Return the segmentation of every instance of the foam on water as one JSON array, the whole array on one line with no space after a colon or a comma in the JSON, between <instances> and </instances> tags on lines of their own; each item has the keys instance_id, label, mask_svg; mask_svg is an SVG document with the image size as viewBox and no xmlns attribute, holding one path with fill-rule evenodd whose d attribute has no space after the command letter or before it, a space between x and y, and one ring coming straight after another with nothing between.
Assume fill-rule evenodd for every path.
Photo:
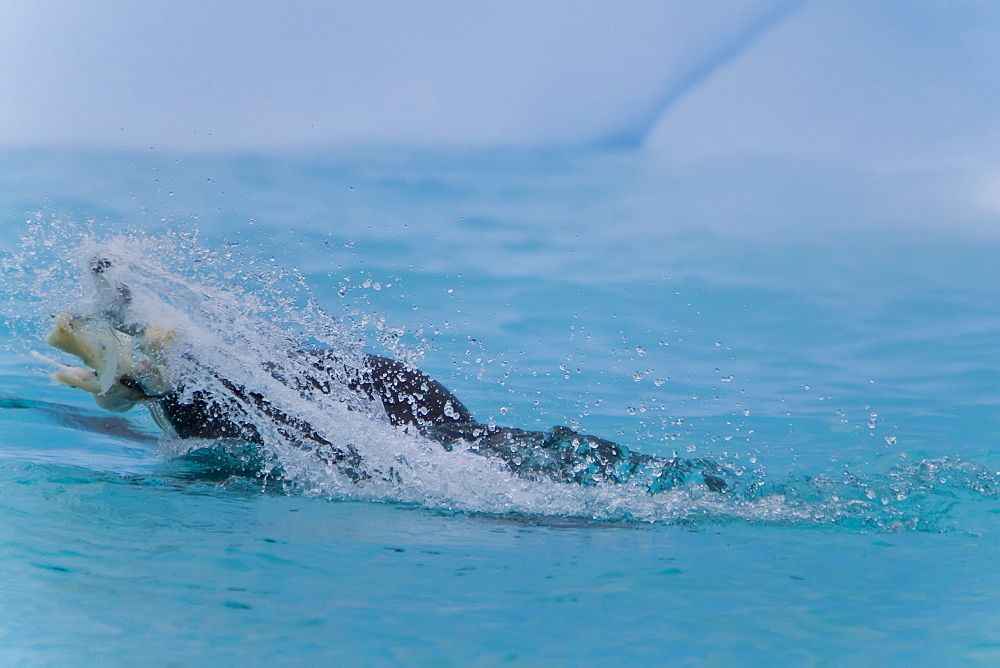
<instances>
[{"instance_id":1,"label":"foam on water","mask_svg":"<svg viewBox=\"0 0 1000 668\"><path fill-rule=\"evenodd\" d=\"M195 234L177 232L155 237L137 231L109 237L90 226L47 221L30 224L19 248L4 258L8 324L22 349L43 352L41 340L54 313L98 314L98 294L86 278L93 257L111 258L116 280L128 286L132 294L131 318L176 332L177 340L166 361L171 381L182 385L186 394L201 392L228 406L233 400L222 378L264 397L283 414L305 422L339 451L357 452L371 476L357 481L329 461L329 455L316 446L305 447L264 413L251 410L251 418L265 445L249 455L245 445L163 437L158 451L170 459L208 448L228 448L229 456L252 460L263 488L330 498L402 503L467 512L640 521L745 521L844 525L885 530L940 529L955 499L1000 499L1000 475L976 464L947 456L904 463L891 469L865 473L843 470L838 478L824 473L786 477L765 475L761 467L730 466L737 485L724 495L693 481L653 495L641 479L619 484L580 485L514 475L497 461L457 446L451 452L414 432L391 426L380 404L363 399L343 386L327 394L302 392L277 379L308 374L311 364L298 352L307 347L331 348L346 366L359 367L367 337L381 337L401 358L418 359L422 349L399 345L397 333L322 308L297 270L280 267L263 255L232 247L214 251L203 247Z\"/></svg>"}]
</instances>

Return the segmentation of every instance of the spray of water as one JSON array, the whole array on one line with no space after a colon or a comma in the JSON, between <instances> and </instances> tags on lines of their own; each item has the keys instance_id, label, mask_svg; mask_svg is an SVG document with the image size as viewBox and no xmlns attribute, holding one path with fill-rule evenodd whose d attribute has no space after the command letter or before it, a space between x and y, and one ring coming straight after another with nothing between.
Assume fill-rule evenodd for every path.
<instances>
[{"instance_id":1,"label":"spray of water","mask_svg":"<svg viewBox=\"0 0 1000 668\"><path fill-rule=\"evenodd\" d=\"M38 350L55 314L71 314L87 323L108 321L108 285L128 287L128 317L121 329L135 329L134 341L118 332L96 381L107 391L120 367L145 355L158 372L157 382L177 388L183 398L210 397L224 410L242 411L260 437L260 445L175 438L167 432L159 446L164 457L175 458L212 450L240 463L266 486L280 480L283 491L334 498L406 503L460 511L642 521L740 520L837 524L891 530L935 527L954 497L1000 498L1000 475L956 459L927 460L874 477L842 476L769 480L759 471L739 471L744 478L725 494L691 483L651 494L647 480L581 485L516 474L494 459L470 451L471 443L448 450L410 430L391 425L380 404L347 389L347 377L363 363L364 332L327 312L316 302L300 274L231 247L216 252L201 246L196 234L170 232L155 236L138 231L106 236L88 226L38 220L29 225L20 247L2 259L8 296L5 312L11 345ZM306 391L288 379L304 378L312 369L303 349L328 348L343 364L346 375L325 392ZM233 386L267 400L267 408L233 399ZM362 463L360 476L339 464L335 453L347 453ZM317 438L305 439L287 424L308 425ZM95 259L103 259L103 282L91 280ZM151 354L148 331L156 331L162 344Z\"/></svg>"}]
</instances>

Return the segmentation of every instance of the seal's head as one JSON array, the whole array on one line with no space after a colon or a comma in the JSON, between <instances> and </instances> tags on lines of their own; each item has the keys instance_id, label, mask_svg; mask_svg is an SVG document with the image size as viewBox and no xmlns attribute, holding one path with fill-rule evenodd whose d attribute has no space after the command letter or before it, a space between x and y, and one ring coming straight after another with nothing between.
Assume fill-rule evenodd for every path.
<instances>
[{"instance_id":1,"label":"seal's head","mask_svg":"<svg viewBox=\"0 0 1000 668\"><path fill-rule=\"evenodd\" d=\"M90 273L95 285L98 307L101 317L107 321L110 325L127 334L135 336L142 332L142 326L130 321L129 314L129 309L132 303L131 289L116 274L117 263L106 256L94 256L89 263Z\"/></svg>"}]
</instances>

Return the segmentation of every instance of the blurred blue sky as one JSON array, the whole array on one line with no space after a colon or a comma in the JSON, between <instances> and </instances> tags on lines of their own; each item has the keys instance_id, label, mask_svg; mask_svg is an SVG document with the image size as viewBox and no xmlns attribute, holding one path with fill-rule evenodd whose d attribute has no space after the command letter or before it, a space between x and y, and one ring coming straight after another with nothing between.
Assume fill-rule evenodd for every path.
<instances>
[{"instance_id":1,"label":"blurred blue sky","mask_svg":"<svg viewBox=\"0 0 1000 668\"><path fill-rule=\"evenodd\" d=\"M871 174L901 176L939 188L946 201L958 199L978 216L1000 214L1000 3L991 1L849 0L712 0L475 2L343 1L339 2L42 0L0 3L0 145L135 148L202 152L374 146L431 148L534 147L637 149L672 167L732 164L751 159L794 165L822 163Z\"/></svg>"}]
</instances>

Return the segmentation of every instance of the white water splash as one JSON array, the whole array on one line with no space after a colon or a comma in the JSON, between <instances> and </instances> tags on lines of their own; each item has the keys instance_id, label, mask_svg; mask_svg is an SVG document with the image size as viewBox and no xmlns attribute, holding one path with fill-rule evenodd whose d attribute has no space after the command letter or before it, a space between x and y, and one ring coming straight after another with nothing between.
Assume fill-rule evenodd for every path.
<instances>
[{"instance_id":1,"label":"white water splash","mask_svg":"<svg viewBox=\"0 0 1000 668\"><path fill-rule=\"evenodd\" d=\"M813 478L773 482L752 476L730 494L718 494L696 483L652 495L641 482L587 486L517 476L499 462L458 447L451 451L411 431L390 424L380 403L367 400L345 386L327 394L302 392L277 379L309 373L312 364L300 352L309 346L331 349L346 366L361 366L364 332L326 312L314 299L300 274L230 248L218 253L200 246L196 235L175 233L153 236L137 231L103 238L88 227L41 220L30 226L19 249L4 258L5 281L11 295L6 310L10 325L25 340L37 342L53 313L97 314L102 296L92 282L85 280L94 257L109 258L116 282L129 286L131 319L177 333L167 364L169 375L189 395L197 391L216 398L224 407L232 400L223 378L263 397L281 412L311 425L322 438L343 451L356 451L374 475L358 482L293 441L262 411L249 415L265 443L259 452L261 477L279 471L287 490L321 497L418 504L426 507L471 512L647 521L733 520L848 524L892 530L932 526L939 513L927 503L944 487L947 494L956 493L953 486L920 478L928 468L962 476L961 492L995 499L1000 488L997 476L966 463L944 460L896 471L874 480ZM165 457L179 457L212 443L164 437L159 450Z\"/></svg>"}]
</instances>

